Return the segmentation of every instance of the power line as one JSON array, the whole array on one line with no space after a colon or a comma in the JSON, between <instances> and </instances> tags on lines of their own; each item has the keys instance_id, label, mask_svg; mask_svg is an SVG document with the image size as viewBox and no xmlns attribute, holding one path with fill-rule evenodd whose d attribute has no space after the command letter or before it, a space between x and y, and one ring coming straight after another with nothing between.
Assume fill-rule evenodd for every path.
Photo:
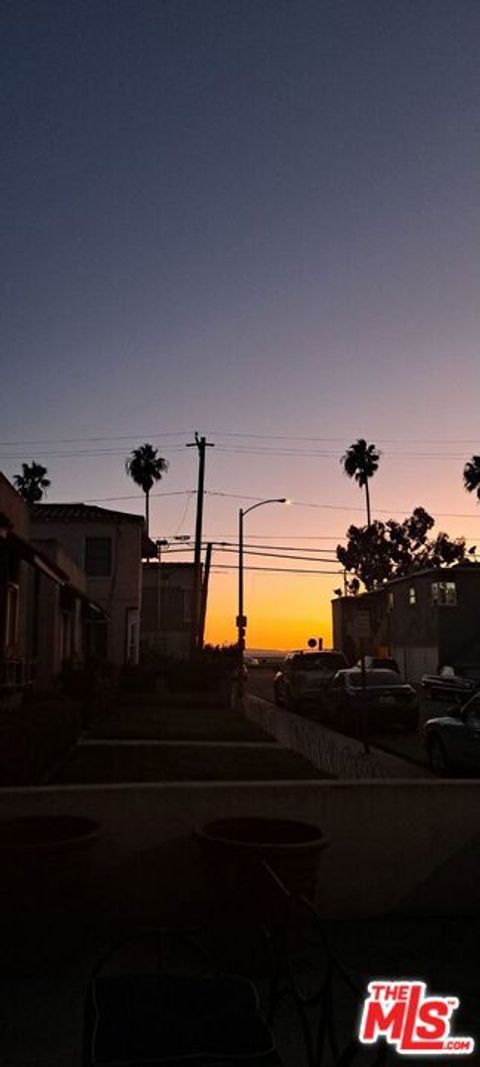
<instances>
[{"instance_id":1,"label":"power line","mask_svg":"<svg viewBox=\"0 0 480 1067\"><path fill-rule=\"evenodd\" d=\"M159 429L152 431L143 430L121 435L102 435L67 438L29 439L22 439L18 438L14 441L0 441L0 447L7 447L39 445L86 443L94 443L108 441L125 441L145 439L152 437L160 438L173 437L189 437L190 430L167 431ZM234 438L250 440L295 441L300 441L338 444L342 445L356 435L331 436L284 434L269 434L244 431L221 431L209 430L208 433L218 438ZM378 444L431 444L446 445L479 444L479 434L469 438L458 439L421 437L385 438L373 433L368 436Z\"/></svg>"},{"instance_id":2,"label":"power line","mask_svg":"<svg viewBox=\"0 0 480 1067\"><path fill-rule=\"evenodd\" d=\"M250 551L255 549L266 550L284 551L289 552L300 551L318 554L331 553L335 548L311 548L303 546L285 545L277 545L250 543L244 547ZM238 541L219 540L211 537L210 540L215 546L238 549Z\"/></svg>"},{"instance_id":3,"label":"power line","mask_svg":"<svg viewBox=\"0 0 480 1067\"><path fill-rule=\"evenodd\" d=\"M225 453L275 456L312 457L318 459L340 459L339 451L325 448L302 448L273 445L222 443L217 444L218 451ZM123 454L127 445L123 447L79 448L73 450L57 449L50 451L42 451L42 458L57 459L78 458L87 456L113 456ZM429 451L407 450L401 451L382 451L382 456L389 458L411 458L465 460L465 452ZM22 449L22 452L4 453L0 457L4 461L23 461L26 448L39 447L42 442L29 442L24 444L18 441L0 443L0 447ZM114 437L110 438L72 439L70 443L91 444L119 440L123 438ZM170 452L183 451L183 445L175 442L166 446ZM151 437L153 442L161 442L168 434L144 434ZM444 445L459 444L463 442L445 441L435 442ZM416 442L412 439L395 443L411 445ZM123 439L131 443L136 439L132 436ZM44 442L53 445L54 441ZM303 440L300 438L292 438L292 440ZM422 444L429 444L426 439ZM311 437L305 440L316 440ZM470 446L474 443L472 439Z\"/></svg>"},{"instance_id":4,"label":"power line","mask_svg":"<svg viewBox=\"0 0 480 1067\"><path fill-rule=\"evenodd\" d=\"M323 535L315 534L305 535L295 534L295 540L327 540L332 543L345 538L345 533L338 535ZM244 534L244 541L250 540L255 537L260 538L268 538L271 540L288 540L284 534ZM236 536L232 533L224 534L217 533L214 537L205 535L207 540L229 539Z\"/></svg>"},{"instance_id":5,"label":"power line","mask_svg":"<svg viewBox=\"0 0 480 1067\"><path fill-rule=\"evenodd\" d=\"M307 457L318 459L327 459L331 458L340 459L338 452L324 450L269 447L235 446L218 445L219 452L227 453L276 456ZM451 460L465 461L465 453L452 453L444 452L426 453L409 451L399 452L384 451L381 456L392 458L415 458Z\"/></svg>"},{"instance_id":6,"label":"power line","mask_svg":"<svg viewBox=\"0 0 480 1067\"><path fill-rule=\"evenodd\" d=\"M158 438L167 437L181 437L188 436L189 431L155 431L133 433L126 435L111 435L71 438L16 440L17 441L0 442L0 447L14 447L35 445L66 444L110 441L121 440L130 441L154 437Z\"/></svg>"},{"instance_id":7,"label":"power line","mask_svg":"<svg viewBox=\"0 0 480 1067\"><path fill-rule=\"evenodd\" d=\"M338 559L322 558L316 559L312 556L296 555L273 551L268 551L256 550L245 546L243 554L265 557L272 557L278 559L294 560L295 561L300 560L309 562L330 563L338 563ZM238 546L224 547L215 542L211 542L214 547L216 553L238 554ZM169 554L181 553L189 552L189 549L179 547L169 550Z\"/></svg>"},{"instance_id":8,"label":"power line","mask_svg":"<svg viewBox=\"0 0 480 1067\"><path fill-rule=\"evenodd\" d=\"M113 448L107 448L103 449L78 449L73 451L63 452L46 452L41 450L37 458L48 458L49 460L60 459L103 457L112 457L121 455L125 456L125 449ZM0 459L4 462L22 462L25 458L25 449L22 453L8 454L1 454ZM169 446L168 452L174 452L183 451L183 446L179 445ZM158 443L158 439L153 439L153 443L157 442L155 447L162 447Z\"/></svg>"},{"instance_id":9,"label":"power line","mask_svg":"<svg viewBox=\"0 0 480 1067\"><path fill-rule=\"evenodd\" d=\"M177 537L182 526L184 522L189 508L192 497L195 495L195 491L188 494L184 510L175 532L174 537Z\"/></svg>"},{"instance_id":10,"label":"power line","mask_svg":"<svg viewBox=\"0 0 480 1067\"><path fill-rule=\"evenodd\" d=\"M330 443L343 443L351 438L346 435L339 437L308 435L262 434L247 432L221 431L209 431L217 437L231 437L251 439L316 441ZM386 443L402 443L406 442L420 444L461 444L478 443L479 439L478 433L475 437L463 439L451 439L443 438L439 439L427 438L383 438L371 433L369 437L379 444Z\"/></svg>"},{"instance_id":11,"label":"power line","mask_svg":"<svg viewBox=\"0 0 480 1067\"><path fill-rule=\"evenodd\" d=\"M318 570L298 568L286 568L265 566L247 565L243 570L254 571L260 571L266 573L296 574L315 575L328 575L333 576L343 575L343 570ZM213 571L228 570L238 572L237 566L233 564L215 564L212 568Z\"/></svg>"},{"instance_id":12,"label":"power line","mask_svg":"<svg viewBox=\"0 0 480 1067\"><path fill-rule=\"evenodd\" d=\"M308 502L296 500L292 500L291 504L296 507L301 507L341 511L351 511L364 513L365 509L361 506L322 504L314 502ZM222 491L215 491L209 490L208 495L237 499L257 501L262 499L262 497L255 497L244 494L235 494ZM398 514L402 515L411 513L412 508L408 507L393 509L383 509L376 507L374 513L387 515ZM436 517L467 518L471 518L476 519L480 518L480 513L476 516L469 513L453 513L437 512Z\"/></svg>"},{"instance_id":13,"label":"power line","mask_svg":"<svg viewBox=\"0 0 480 1067\"><path fill-rule=\"evenodd\" d=\"M125 500L139 500L140 498L138 493L136 494L97 498L86 498L84 502L87 503L94 503L111 502ZM197 490L183 490L181 491L171 491L155 493L150 493L150 499L164 497L189 495L194 494Z\"/></svg>"}]
</instances>

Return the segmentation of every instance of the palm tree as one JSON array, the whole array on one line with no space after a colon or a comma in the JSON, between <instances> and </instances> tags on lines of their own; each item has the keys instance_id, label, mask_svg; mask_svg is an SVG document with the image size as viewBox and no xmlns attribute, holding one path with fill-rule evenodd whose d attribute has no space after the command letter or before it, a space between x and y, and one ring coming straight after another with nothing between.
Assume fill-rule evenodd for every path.
<instances>
[{"instance_id":1,"label":"palm tree","mask_svg":"<svg viewBox=\"0 0 480 1067\"><path fill-rule=\"evenodd\" d=\"M46 477L48 469L32 460L31 464L22 463L22 474L14 475L14 483L20 495L26 500L28 504L35 504L42 500L43 495L50 486L50 480Z\"/></svg>"},{"instance_id":2,"label":"palm tree","mask_svg":"<svg viewBox=\"0 0 480 1067\"><path fill-rule=\"evenodd\" d=\"M476 492L477 497L480 501L480 455L473 455L470 461L467 462L464 468L463 475L464 487L469 492Z\"/></svg>"},{"instance_id":3,"label":"palm tree","mask_svg":"<svg viewBox=\"0 0 480 1067\"><path fill-rule=\"evenodd\" d=\"M366 439L359 439L351 445L341 459L346 475L355 479L360 487L365 487L367 516L367 526L371 527L371 514L369 488L368 481L376 473L379 464L380 454L374 444L367 444Z\"/></svg>"},{"instance_id":4,"label":"palm tree","mask_svg":"<svg viewBox=\"0 0 480 1067\"><path fill-rule=\"evenodd\" d=\"M125 463L126 471L135 483L140 486L145 494L145 516L147 537L149 532L149 494L155 482L161 480L163 474L167 472L169 464L165 459L158 455L158 450L148 442L132 451Z\"/></svg>"}]
</instances>

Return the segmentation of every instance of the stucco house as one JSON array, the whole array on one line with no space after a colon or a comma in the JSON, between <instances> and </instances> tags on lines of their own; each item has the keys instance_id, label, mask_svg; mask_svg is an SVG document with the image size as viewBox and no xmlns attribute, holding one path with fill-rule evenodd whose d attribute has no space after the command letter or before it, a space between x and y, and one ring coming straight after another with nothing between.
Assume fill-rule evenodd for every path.
<instances>
[{"instance_id":1,"label":"stucco house","mask_svg":"<svg viewBox=\"0 0 480 1067\"><path fill-rule=\"evenodd\" d=\"M103 619L103 611L87 595L85 575L55 540L32 540L30 509L8 480L0 472L0 689L2 693L20 690L29 685L48 686L54 683L66 659L80 664L85 657L88 629Z\"/></svg>"},{"instance_id":2,"label":"stucco house","mask_svg":"<svg viewBox=\"0 0 480 1067\"><path fill-rule=\"evenodd\" d=\"M480 665L480 566L473 564L459 564L448 568L431 568L393 579L374 591L353 596L337 597L332 603L334 646L345 652L351 662L355 662L362 648L367 653L391 655L396 659L404 676L411 682L419 682L423 674L434 672L443 664L462 666Z\"/></svg>"},{"instance_id":3,"label":"stucco house","mask_svg":"<svg viewBox=\"0 0 480 1067\"><path fill-rule=\"evenodd\" d=\"M86 594L104 610L104 621L91 627L88 634L88 654L118 665L138 663L139 654L139 629L142 592L142 564L144 521L142 516L120 512L82 503L41 503L32 506L30 510L32 535L37 541L56 540L85 574Z\"/></svg>"}]
</instances>

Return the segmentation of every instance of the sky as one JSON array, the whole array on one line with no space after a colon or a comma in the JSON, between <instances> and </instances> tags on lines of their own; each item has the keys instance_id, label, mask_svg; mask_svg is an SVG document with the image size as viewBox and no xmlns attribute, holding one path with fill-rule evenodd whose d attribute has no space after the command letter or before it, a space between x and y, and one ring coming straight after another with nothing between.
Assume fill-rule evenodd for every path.
<instances>
[{"instance_id":1,"label":"sky","mask_svg":"<svg viewBox=\"0 0 480 1067\"><path fill-rule=\"evenodd\" d=\"M185 447L197 430L216 445L207 454L204 539L237 542L238 509L263 498L288 496L293 506L267 505L244 519L249 542L309 557L306 561L247 556L248 565L284 569L246 571L247 646L301 648L312 635L330 642L330 599L341 580L333 551L351 522L365 521L363 493L343 475L339 460L348 445L362 435L383 453L371 489L373 517L402 519L420 504L436 516L438 528L480 543L480 506L462 489L462 465L479 447L479 71L480 7L477 0L80 0L6 0L2 7L2 274L0 467L9 478L32 458L48 467L51 501L94 500L107 507L142 512L142 495L125 475L124 460L132 448L149 440L169 462L169 470L151 499L151 534L163 538L194 533L197 450ZM218 643L235 639L236 555L215 549L206 638Z\"/></svg>"}]
</instances>

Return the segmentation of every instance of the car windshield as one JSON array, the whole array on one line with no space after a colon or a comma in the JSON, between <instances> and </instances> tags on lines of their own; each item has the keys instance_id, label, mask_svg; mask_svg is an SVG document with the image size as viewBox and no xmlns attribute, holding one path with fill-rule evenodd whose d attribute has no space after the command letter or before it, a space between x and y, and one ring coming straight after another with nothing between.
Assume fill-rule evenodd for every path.
<instances>
[{"instance_id":1,"label":"car windshield","mask_svg":"<svg viewBox=\"0 0 480 1067\"><path fill-rule=\"evenodd\" d=\"M293 657L292 666L295 670L310 671L324 671L331 674L344 667L345 667L345 660L340 653L321 653L301 654Z\"/></svg>"},{"instance_id":2,"label":"car windshield","mask_svg":"<svg viewBox=\"0 0 480 1067\"><path fill-rule=\"evenodd\" d=\"M398 686L403 684L402 680L396 672L384 669L386 670L367 670L365 673L365 679L367 687ZM355 687L362 687L362 671L356 670L349 673L348 678L351 685Z\"/></svg>"}]
</instances>

